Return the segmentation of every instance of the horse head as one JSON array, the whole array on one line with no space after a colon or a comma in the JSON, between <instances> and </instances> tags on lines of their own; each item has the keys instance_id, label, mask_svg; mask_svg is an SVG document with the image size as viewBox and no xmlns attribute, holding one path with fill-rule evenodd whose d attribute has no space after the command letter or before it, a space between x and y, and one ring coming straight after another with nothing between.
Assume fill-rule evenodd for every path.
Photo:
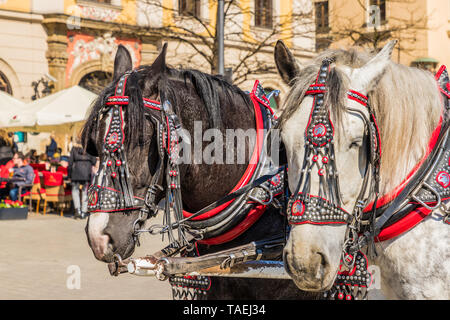
<instances>
[{"instance_id":1,"label":"horse head","mask_svg":"<svg viewBox=\"0 0 450 320\"><path fill-rule=\"evenodd\" d=\"M115 60L114 80L99 96L88 118L82 134L83 144L88 152L100 158L100 168L89 191L89 209L91 213L86 229L90 245L97 259L107 262L111 262L116 254L125 259L132 254L137 241L137 234L146 219L155 214L157 204L173 187L178 195L185 194L182 198L177 196L175 201L182 202L182 209L190 211L176 212L177 215L188 215L201 209L219 199L236 185L247 167L246 163L228 164L221 161L210 163L209 159L215 159L216 147L211 154L207 152L208 141L202 138L207 129L219 136L229 128L247 130L255 126L250 98L241 90L217 76L208 75L197 70L171 68L166 65L165 58L167 49L166 44L152 65L132 69L131 59L125 48L119 46ZM244 150L252 150L253 142L245 139L243 146L249 146ZM174 157L177 163L176 177L171 175ZM225 174L230 177L218 185L217 180ZM191 146L190 137L200 142ZM225 149L226 145L217 143L218 148ZM243 153L247 162L251 154ZM174 142L176 146L176 152L171 151ZM202 152L195 153L199 146ZM242 115L243 110L250 111ZM237 157L232 149L232 155Z\"/></svg>"},{"instance_id":2,"label":"horse head","mask_svg":"<svg viewBox=\"0 0 450 320\"><path fill-rule=\"evenodd\" d=\"M100 158L100 168L89 191L89 208L90 214L86 227L88 241L96 258L105 262L112 262L115 253L126 259L133 253L137 240L135 230L143 225L145 219L155 214L156 206L164 196L162 190L156 189L149 207L144 204L148 191L149 183L157 172L157 164L159 159L155 120L161 117L158 111L147 107L143 104L144 98L158 106L159 94L158 84L166 71L165 57L166 53L166 44L152 65L138 68L132 71L132 60L127 50L120 45L115 56L113 82L102 91L94 105L82 133L82 139L87 152ZM117 105L111 101L111 97L122 97L126 97L127 105ZM119 92L121 83L125 92ZM112 150L116 145L119 150ZM144 207L146 215L142 215ZM125 78L126 84L122 85ZM115 155L120 151L120 156Z\"/></svg>"},{"instance_id":3,"label":"horse head","mask_svg":"<svg viewBox=\"0 0 450 320\"><path fill-rule=\"evenodd\" d=\"M359 201L363 199L371 188L369 164L379 160L372 159L379 157L379 134L372 112L368 106L367 96L375 87L390 63L390 57L396 41L388 43L376 56L359 55L346 53L342 50L326 52L316 58L312 64L300 69L288 48L281 41L276 45L275 58L280 75L291 87L281 119L281 136L286 148L289 168L289 188L293 194L288 205L288 218L292 228L284 252L285 268L300 289L308 291L324 291L330 289L333 284L339 268L348 224Z\"/></svg>"}]
</instances>

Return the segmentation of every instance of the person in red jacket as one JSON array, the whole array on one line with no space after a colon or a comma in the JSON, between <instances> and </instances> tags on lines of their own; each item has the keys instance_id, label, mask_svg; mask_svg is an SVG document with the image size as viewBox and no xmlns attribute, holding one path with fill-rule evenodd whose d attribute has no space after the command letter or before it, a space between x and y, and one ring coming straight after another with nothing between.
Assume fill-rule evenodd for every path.
<instances>
[{"instance_id":1,"label":"person in red jacket","mask_svg":"<svg viewBox=\"0 0 450 320\"><path fill-rule=\"evenodd\" d=\"M14 162L12 159L9 161L4 165L0 166L0 178L10 178L10 171L12 171L14 166ZM8 182L4 181L0 183L0 199L5 199L9 194L9 189Z\"/></svg>"}]
</instances>

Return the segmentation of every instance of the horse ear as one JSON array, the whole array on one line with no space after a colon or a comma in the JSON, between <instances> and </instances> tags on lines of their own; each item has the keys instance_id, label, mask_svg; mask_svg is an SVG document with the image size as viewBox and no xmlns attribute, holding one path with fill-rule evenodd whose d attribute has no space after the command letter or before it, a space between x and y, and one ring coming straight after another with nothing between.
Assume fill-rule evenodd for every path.
<instances>
[{"instance_id":1,"label":"horse ear","mask_svg":"<svg viewBox=\"0 0 450 320\"><path fill-rule=\"evenodd\" d=\"M113 80L115 81L122 75L127 71L132 70L133 66L131 57L128 51L124 46L120 44L116 53L115 59L114 62L114 73Z\"/></svg>"},{"instance_id":2,"label":"horse ear","mask_svg":"<svg viewBox=\"0 0 450 320\"><path fill-rule=\"evenodd\" d=\"M274 56L275 62L279 73L284 82L292 87L292 80L299 74L300 70L298 65L294 56L284 43L282 40L278 40L275 47Z\"/></svg>"},{"instance_id":3,"label":"horse ear","mask_svg":"<svg viewBox=\"0 0 450 320\"><path fill-rule=\"evenodd\" d=\"M391 57L394 47L398 41L396 40L392 40L383 47L383 49L361 68L355 70L355 77L352 81L352 85L355 84L357 88L355 88L363 91L368 92L374 87L384 73L385 70L391 60Z\"/></svg>"},{"instance_id":4,"label":"horse ear","mask_svg":"<svg viewBox=\"0 0 450 320\"><path fill-rule=\"evenodd\" d=\"M165 43L160 53L153 63L151 67L151 72L154 73L161 73L165 71L166 67L166 57L167 47L167 43Z\"/></svg>"}]
</instances>

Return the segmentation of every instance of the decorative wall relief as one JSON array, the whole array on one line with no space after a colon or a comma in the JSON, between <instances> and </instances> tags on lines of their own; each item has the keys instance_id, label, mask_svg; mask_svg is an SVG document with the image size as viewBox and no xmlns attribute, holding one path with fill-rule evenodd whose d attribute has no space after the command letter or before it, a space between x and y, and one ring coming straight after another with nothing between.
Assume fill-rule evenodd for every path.
<instances>
[{"instance_id":1,"label":"decorative wall relief","mask_svg":"<svg viewBox=\"0 0 450 320\"><path fill-rule=\"evenodd\" d=\"M68 31L68 47L67 45L68 60L66 70L66 84L69 84L74 71L80 66L90 61L98 60L101 66L101 71L112 72L112 69L116 52L119 44L124 45L128 50L132 59L134 68L140 65L141 59L141 41L136 39L120 39L115 37L110 33L106 33L102 36L99 37Z\"/></svg>"}]
</instances>

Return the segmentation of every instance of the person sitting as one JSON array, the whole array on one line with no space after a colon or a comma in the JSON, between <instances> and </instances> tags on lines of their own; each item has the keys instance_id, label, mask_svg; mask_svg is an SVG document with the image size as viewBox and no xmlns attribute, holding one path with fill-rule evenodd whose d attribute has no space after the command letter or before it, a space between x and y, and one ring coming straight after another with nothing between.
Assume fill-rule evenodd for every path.
<instances>
[{"instance_id":1,"label":"person sitting","mask_svg":"<svg viewBox=\"0 0 450 320\"><path fill-rule=\"evenodd\" d=\"M38 164L45 164L45 170L48 171L50 170L50 163L46 154L44 153L40 155L38 160Z\"/></svg>"},{"instance_id":2,"label":"person sitting","mask_svg":"<svg viewBox=\"0 0 450 320\"><path fill-rule=\"evenodd\" d=\"M14 154L13 159L14 164L13 171L12 183L9 194L12 201L18 201L19 188L28 185L32 185L34 177L34 172L31 166L24 163L25 156L20 152ZM22 194L26 193L31 188L26 187L21 190Z\"/></svg>"},{"instance_id":3,"label":"person sitting","mask_svg":"<svg viewBox=\"0 0 450 320\"><path fill-rule=\"evenodd\" d=\"M57 169L57 172L62 172L65 177L67 177L68 174L69 158L68 156L61 156L60 159L59 165Z\"/></svg>"},{"instance_id":4,"label":"person sitting","mask_svg":"<svg viewBox=\"0 0 450 320\"><path fill-rule=\"evenodd\" d=\"M5 165L10 161L11 161L14 154L12 144L8 136L6 136L3 132L3 130L0 130L0 166Z\"/></svg>"},{"instance_id":5,"label":"person sitting","mask_svg":"<svg viewBox=\"0 0 450 320\"><path fill-rule=\"evenodd\" d=\"M25 156L29 164L33 163L33 164L38 162L38 158L37 151L35 149L31 149Z\"/></svg>"}]
</instances>

